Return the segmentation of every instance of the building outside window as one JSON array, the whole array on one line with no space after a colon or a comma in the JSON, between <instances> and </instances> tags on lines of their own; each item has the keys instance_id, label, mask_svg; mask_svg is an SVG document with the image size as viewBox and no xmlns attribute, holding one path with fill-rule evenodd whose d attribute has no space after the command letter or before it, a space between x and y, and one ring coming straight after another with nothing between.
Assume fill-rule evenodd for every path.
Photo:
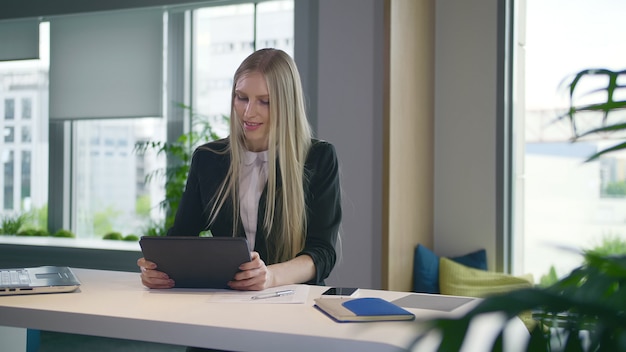
<instances>
[{"instance_id":1,"label":"building outside window","mask_svg":"<svg viewBox=\"0 0 626 352\"><path fill-rule=\"evenodd\" d=\"M32 99L30 98L22 98L21 101L21 109L22 113L21 115L22 119L27 120L31 119L32 113Z\"/></svg>"},{"instance_id":2,"label":"building outside window","mask_svg":"<svg viewBox=\"0 0 626 352\"><path fill-rule=\"evenodd\" d=\"M536 280L549 282L549 272L553 269L557 276L562 276L581 264L582 256L561 247L584 249L616 247L626 252L626 156L624 152L611 153L595 161L584 162L592 154L610 145L616 144L623 136L598 135L572 142L573 132L571 123L566 119L557 119L568 107L567 91L562 86L573 74L587 68L626 69L626 47L622 43L626 35L626 27L619 24L626 15L626 3L618 0L578 1L552 0L526 0L526 6L517 9L518 39L515 86L517 107L514 125L516 138L515 183L516 210L514 219L515 229L513 240L513 268L516 273L533 273ZM600 113L579 121L578 128L587 129L599 126ZM581 88L590 89L607 86L607 77L581 83ZM610 114L611 121L623 121L626 117L623 112Z\"/></svg>"},{"instance_id":3,"label":"building outside window","mask_svg":"<svg viewBox=\"0 0 626 352\"><path fill-rule=\"evenodd\" d=\"M60 145L69 143L71 149L70 172L62 177L71 178L71 184L70 230L83 239L96 239L111 231L127 234L143 235L146 230L163 220L164 215L159 205L164 198L164 179L145 179L149 174L165 166L163 155L156 155L156 151L140 155L134 149L138 141L166 141L167 117L82 120L66 121L67 131L62 140L49 132L48 105L49 37L49 25L44 21L40 27L40 45L41 59L0 63L0 101L4 102L1 113L0 128L5 133L0 142L4 170L0 179L3 204L0 216L13 216L27 212L36 213L48 207L48 135L52 136L51 144ZM194 112L209 119L222 137L228 135L228 126L223 118L230 113L230 92L234 72L238 64L256 48L272 45L293 54L293 0L206 7L190 10L195 23L191 52L196 53L193 61L191 94ZM45 219L28 226L47 227Z\"/></svg>"},{"instance_id":4,"label":"building outside window","mask_svg":"<svg viewBox=\"0 0 626 352\"><path fill-rule=\"evenodd\" d=\"M14 99L6 98L8 99L4 99L4 119L7 120L13 120L15 117L15 101Z\"/></svg>"},{"instance_id":5,"label":"building outside window","mask_svg":"<svg viewBox=\"0 0 626 352\"><path fill-rule=\"evenodd\" d=\"M0 176L0 197L3 201L0 210L0 218L15 217L21 214L46 211L48 196L48 117L47 113L49 56L48 51L48 24L43 22L40 26L40 60L0 61L0 101L4 102L0 107L0 130L4 131L3 138L0 138L0 156L4 170ZM42 217L31 217L27 226L34 227L45 227L45 216ZM38 222L40 218L44 219L42 223Z\"/></svg>"}]
</instances>

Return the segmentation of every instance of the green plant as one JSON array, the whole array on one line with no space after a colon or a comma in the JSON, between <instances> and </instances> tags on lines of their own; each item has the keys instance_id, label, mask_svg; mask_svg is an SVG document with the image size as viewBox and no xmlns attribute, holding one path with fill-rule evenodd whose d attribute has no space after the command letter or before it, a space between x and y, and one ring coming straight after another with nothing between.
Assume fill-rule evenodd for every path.
<instances>
[{"instance_id":1,"label":"green plant","mask_svg":"<svg viewBox=\"0 0 626 352\"><path fill-rule=\"evenodd\" d=\"M191 107L183 104L178 104L178 106L190 112L192 124L192 127L190 131L179 136L176 142L170 143L159 141L148 141L138 142L135 147L135 153L142 154L149 150L155 150L158 155L164 153L167 159L167 166L165 170L161 169L156 170L150 173L146 176L146 182L150 182L156 179L165 179L165 199L160 202L161 207L166 213L165 223L157 226L161 228L157 228L148 229L145 234L148 235L164 235L168 229L173 225L174 217L184 190L188 174L193 153L196 147L204 143L222 138L217 132L213 126L211 119L207 116L195 113ZM228 122L228 116L221 116L223 122Z\"/></svg>"},{"instance_id":2,"label":"green plant","mask_svg":"<svg viewBox=\"0 0 626 352\"><path fill-rule=\"evenodd\" d=\"M129 234L123 237L124 242L125 241L138 241L139 239L140 238L136 235L132 234Z\"/></svg>"},{"instance_id":3,"label":"green plant","mask_svg":"<svg viewBox=\"0 0 626 352\"><path fill-rule=\"evenodd\" d=\"M551 286L544 288L538 287L518 290L503 294L488 297L460 319L437 319L428 323L428 331L442 333L438 351L456 351L460 350L471 321L482 314L496 312L504 313L507 319L513 319L524 312L533 311L538 324L532 329L527 347L527 351L550 351L554 349L569 351L626 351L626 255L616 256L603 256L588 250L584 255L584 264ZM492 346L492 350L502 351L504 324ZM420 336L416 341L416 345L428 334ZM583 331L588 333L588 338L581 338Z\"/></svg>"},{"instance_id":4,"label":"green plant","mask_svg":"<svg viewBox=\"0 0 626 352\"><path fill-rule=\"evenodd\" d=\"M107 208L94 214L93 225L95 235L102 235L112 231L113 227L113 222L121 213L121 211L115 209L111 206L108 206Z\"/></svg>"},{"instance_id":5,"label":"green plant","mask_svg":"<svg viewBox=\"0 0 626 352\"><path fill-rule=\"evenodd\" d=\"M20 231L16 234L17 236L32 237L45 237L49 236L49 234L46 230L40 229L28 228L30 229L25 229Z\"/></svg>"},{"instance_id":6,"label":"green plant","mask_svg":"<svg viewBox=\"0 0 626 352\"><path fill-rule=\"evenodd\" d=\"M543 287L547 287L557 282L558 280L558 276L556 272L555 266L551 266L547 275L542 275L540 279L539 286Z\"/></svg>"},{"instance_id":7,"label":"green plant","mask_svg":"<svg viewBox=\"0 0 626 352\"><path fill-rule=\"evenodd\" d=\"M614 122L609 119L611 113L626 109L626 99L624 94L626 91L626 85L620 83L626 81L626 70L614 71L607 69L586 69L578 72L574 75L571 80L566 81L565 87L568 93L570 107L566 113L558 117L558 119L568 119L572 128L573 134L573 141L592 135L602 135L604 136L626 131L626 123L621 118ZM589 115L590 113L595 114L600 117L599 127L584 131L580 131L577 116L584 114ZM594 160L605 154L621 150L626 149L626 142L623 141L608 148L599 151L588 158L587 161ZM605 78L607 82L605 86L588 90L580 91L587 88L580 83L587 79L593 79L595 78ZM582 99L586 101L587 98L595 102L589 103L578 104L576 99Z\"/></svg>"},{"instance_id":8,"label":"green plant","mask_svg":"<svg viewBox=\"0 0 626 352\"><path fill-rule=\"evenodd\" d=\"M69 238L74 238L76 237L74 233L68 230L64 229L59 229L59 230L55 232L52 236L54 237Z\"/></svg>"},{"instance_id":9,"label":"green plant","mask_svg":"<svg viewBox=\"0 0 626 352\"><path fill-rule=\"evenodd\" d=\"M106 240L123 240L123 238L124 238L122 234L118 232L110 232L106 234L102 237L102 238Z\"/></svg>"},{"instance_id":10,"label":"green plant","mask_svg":"<svg viewBox=\"0 0 626 352\"><path fill-rule=\"evenodd\" d=\"M3 217L0 226L0 234L13 235L17 234L24 225L25 225L29 218L29 215L24 213L25 214L20 214L12 216L8 215Z\"/></svg>"},{"instance_id":11,"label":"green plant","mask_svg":"<svg viewBox=\"0 0 626 352\"><path fill-rule=\"evenodd\" d=\"M608 196L617 197L622 197L626 196L626 182L622 180L623 181L619 181L609 182L607 183L603 190L603 194Z\"/></svg>"}]
</instances>

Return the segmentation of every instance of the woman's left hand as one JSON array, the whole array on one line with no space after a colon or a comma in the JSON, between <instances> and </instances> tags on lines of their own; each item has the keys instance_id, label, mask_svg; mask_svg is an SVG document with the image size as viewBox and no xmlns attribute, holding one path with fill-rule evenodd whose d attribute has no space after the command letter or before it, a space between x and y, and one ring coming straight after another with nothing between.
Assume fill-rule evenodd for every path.
<instances>
[{"instance_id":1,"label":"woman's left hand","mask_svg":"<svg viewBox=\"0 0 626 352\"><path fill-rule=\"evenodd\" d=\"M261 290L272 287L272 275L271 271L260 257L258 253L253 251L251 254L251 261L242 264L239 268L241 271L236 274L233 280L228 283L229 287L236 290Z\"/></svg>"}]
</instances>

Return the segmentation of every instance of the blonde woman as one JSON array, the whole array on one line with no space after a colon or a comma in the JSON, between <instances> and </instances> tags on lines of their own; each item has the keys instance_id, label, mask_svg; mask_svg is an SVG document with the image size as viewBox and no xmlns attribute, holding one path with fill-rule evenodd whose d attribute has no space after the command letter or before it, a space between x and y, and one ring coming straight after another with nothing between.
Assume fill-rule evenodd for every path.
<instances>
[{"instance_id":1,"label":"blonde woman","mask_svg":"<svg viewBox=\"0 0 626 352\"><path fill-rule=\"evenodd\" d=\"M297 283L322 284L334 267L336 259L335 246L342 217L338 161L333 144L313 138L306 117L301 82L297 68L292 58L283 51L275 49L261 49L248 56L234 74L231 108L230 137L200 146L194 153L186 187L177 212L175 222L167 235L174 236L198 235L202 231L210 230L213 236L242 236L247 238L251 251L251 261L243 264L229 285L234 290L261 290L271 287ZM150 288L172 288L175 283L153 263L141 258L137 261L141 269L142 284Z\"/></svg>"}]
</instances>

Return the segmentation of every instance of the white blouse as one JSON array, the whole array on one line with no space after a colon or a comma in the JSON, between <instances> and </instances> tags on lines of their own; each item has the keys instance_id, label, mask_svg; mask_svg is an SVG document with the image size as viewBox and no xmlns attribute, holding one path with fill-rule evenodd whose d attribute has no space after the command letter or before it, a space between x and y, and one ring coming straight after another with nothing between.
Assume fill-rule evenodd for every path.
<instances>
[{"instance_id":1,"label":"white blouse","mask_svg":"<svg viewBox=\"0 0 626 352\"><path fill-rule=\"evenodd\" d=\"M259 199L267 181L267 167L268 151L258 152L254 152L246 151L244 162L242 166L239 181L240 190L239 195L241 219L245 230L250 250L254 249L257 224Z\"/></svg>"}]
</instances>

